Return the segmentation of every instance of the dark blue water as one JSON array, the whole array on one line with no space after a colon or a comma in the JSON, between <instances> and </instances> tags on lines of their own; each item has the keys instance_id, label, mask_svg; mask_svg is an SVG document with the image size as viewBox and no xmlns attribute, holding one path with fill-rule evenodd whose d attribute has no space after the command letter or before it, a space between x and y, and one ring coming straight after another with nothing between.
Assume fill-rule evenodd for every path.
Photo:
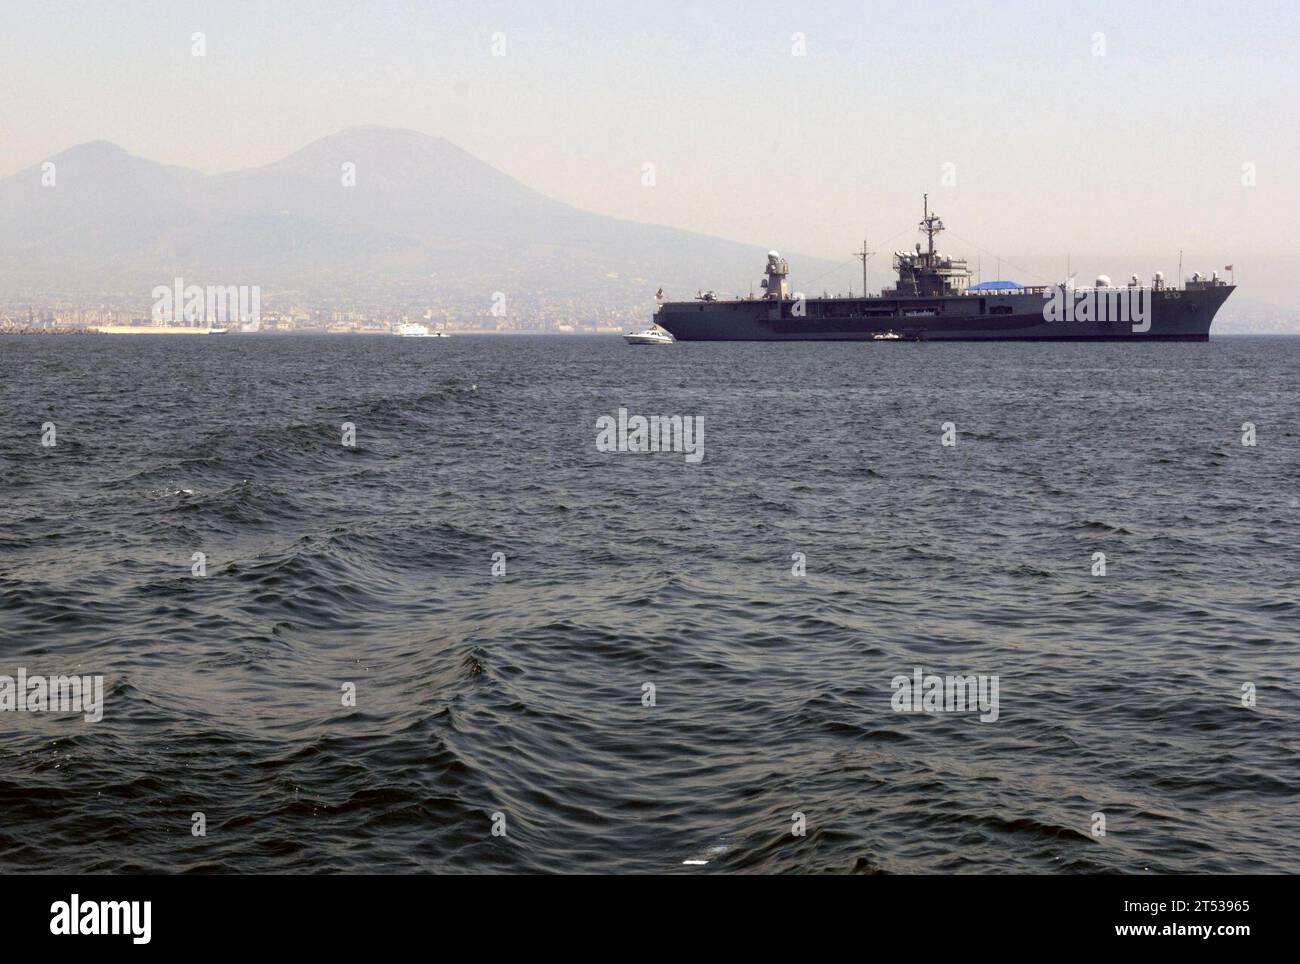
<instances>
[{"instance_id":1,"label":"dark blue water","mask_svg":"<svg viewBox=\"0 0 1300 964\"><path fill-rule=\"evenodd\" d=\"M104 715L0 712L0 869L7 871L473 871L1300 872L1300 773L1297 339L1220 339L1204 345L691 344L631 349L615 338L11 337L0 339L0 672L104 674ZM705 457L597 452L595 419L617 412L704 416ZM890 680L922 666L927 673L997 675L1000 715L895 713ZM942 423L955 423L957 446L940 445ZM207 576L192 576L192 553L206 553ZM56 423L56 446L40 446L44 422ZM342 422L356 424L356 447L342 446ZM1257 445L1240 444L1245 421L1257 425ZM1107 575L1091 575L1095 552L1107 554ZM806 554L806 576L792 575L792 553ZM191 835L193 813L205 814L206 836Z\"/></svg>"}]
</instances>

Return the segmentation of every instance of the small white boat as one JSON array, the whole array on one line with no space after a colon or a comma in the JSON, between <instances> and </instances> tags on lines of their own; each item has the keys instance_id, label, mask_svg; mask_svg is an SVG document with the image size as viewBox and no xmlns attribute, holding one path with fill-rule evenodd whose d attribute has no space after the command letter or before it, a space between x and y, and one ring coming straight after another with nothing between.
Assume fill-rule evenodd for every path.
<instances>
[{"instance_id":1,"label":"small white boat","mask_svg":"<svg viewBox=\"0 0 1300 964\"><path fill-rule=\"evenodd\" d=\"M402 323L397 326L395 332L398 336L405 337L425 337L444 338L448 337L445 331L439 330L430 330L428 326L416 323Z\"/></svg>"},{"instance_id":2,"label":"small white boat","mask_svg":"<svg viewBox=\"0 0 1300 964\"><path fill-rule=\"evenodd\" d=\"M223 335L228 333L230 329L226 327L213 327L208 330L208 334L215 335Z\"/></svg>"},{"instance_id":3,"label":"small white boat","mask_svg":"<svg viewBox=\"0 0 1300 964\"><path fill-rule=\"evenodd\" d=\"M899 340L903 340L903 335L893 330L888 330L883 332L878 332L872 335L873 340L890 341Z\"/></svg>"},{"instance_id":4,"label":"small white boat","mask_svg":"<svg viewBox=\"0 0 1300 964\"><path fill-rule=\"evenodd\" d=\"M640 332L624 334L625 341L631 345L664 345L673 344L674 340L668 332L654 325Z\"/></svg>"}]
</instances>

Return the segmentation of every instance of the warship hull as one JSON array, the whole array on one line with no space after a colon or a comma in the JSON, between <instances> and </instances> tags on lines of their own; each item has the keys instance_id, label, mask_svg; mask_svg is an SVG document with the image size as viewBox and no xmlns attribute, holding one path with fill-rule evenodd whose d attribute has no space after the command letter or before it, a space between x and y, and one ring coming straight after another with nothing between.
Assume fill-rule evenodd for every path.
<instances>
[{"instance_id":1,"label":"warship hull","mask_svg":"<svg viewBox=\"0 0 1300 964\"><path fill-rule=\"evenodd\" d=\"M1045 293L994 295L976 294L936 297L892 297L789 299L753 299L662 303L654 316L655 323L670 332L677 341L867 341L891 331L908 340L943 341L1208 341L1212 319L1235 287L1219 284L1200 288L1151 290L1148 318L1139 323L1128 320L1047 320Z\"/></svg>"}]
</instances>

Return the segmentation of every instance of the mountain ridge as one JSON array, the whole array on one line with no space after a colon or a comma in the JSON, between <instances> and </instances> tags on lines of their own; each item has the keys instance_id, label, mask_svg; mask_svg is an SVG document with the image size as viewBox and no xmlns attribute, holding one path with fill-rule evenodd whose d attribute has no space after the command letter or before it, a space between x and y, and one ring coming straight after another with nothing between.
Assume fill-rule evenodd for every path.
<instances>
[{"instance_id":1,"label":"mountain ridge","mask_svg":"<svg viewBox=\"0 0 1300 964\"><path fill-rule=\"evenodd\" d=\"M401 128L364 125L326 135L269 164L217 174L161 164L103 140L73 146L54 156L55 186L42 186L43 161L0 180L0 284L19 291L147 290L178 275L213 284L261 284L264 294L291 293L342 298L359 284L372 297L400 297L428 287L429 297L488 301L496 290L530 298L644 301L660 285L683 297L705 283L745 291L760 274L766 249L664 226L623 220L578 209L533 190L445 139ZM799 258L808 277L834 266L817 258Z\"/></svg>"}]
</instances>

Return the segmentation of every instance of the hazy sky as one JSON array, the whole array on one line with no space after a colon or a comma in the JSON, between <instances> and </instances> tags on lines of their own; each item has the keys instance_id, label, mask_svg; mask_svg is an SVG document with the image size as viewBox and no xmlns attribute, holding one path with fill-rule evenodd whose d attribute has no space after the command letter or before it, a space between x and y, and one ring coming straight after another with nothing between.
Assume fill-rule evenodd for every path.
<instances>
[{"instance_id":1,"label":"hazy sky","mask_svg":"<svg viewBox=\"0 0 1300 964\"><path fill-rule=\"evenodd\" d=\"M77 143L103 138L145 157L214 173L273 161L320 137L360 123L399 126L446 137L531 187L585 209L843 261L866 235L882 251L872 276L883 277L889 250L912 244L924 191L950 227L941 248L983 259L983 278L993 278L1000 253L1004 275L1027 281L1063 276L1067 252L1079 274L1174 271L1183 247L1187 272L1234 263L1244 292L1296 308L1300 245L1300 3L930 3L592 2L451 3L362 0L83 3L0 0L0 175L8 175ZM190 53L194 32L206 34L206 57ZM505 56L492 56L493 34L505 36ZM641 183L646 162L655 164L655 186ZM1254 164L1255 187L1242 185L1244 164ZM796 34L803 34L806 54L795 57Z\"/></svg>"}]
</instances>

